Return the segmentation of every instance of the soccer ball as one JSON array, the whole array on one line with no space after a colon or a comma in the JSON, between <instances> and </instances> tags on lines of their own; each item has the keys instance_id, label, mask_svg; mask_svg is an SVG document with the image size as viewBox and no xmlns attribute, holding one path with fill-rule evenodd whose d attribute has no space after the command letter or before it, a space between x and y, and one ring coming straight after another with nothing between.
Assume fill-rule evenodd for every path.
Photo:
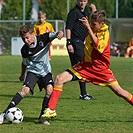
<instances>
[{"instance_id":1,"label":"soccer ball","mask_svg":"<svg viewBox=\"0 0 133 133\"><path fill-rule=\"evenodd\" d=\"M23 121L23 117L24 117L23 113L19 108L15 107L12 108L9 109L9 111L8 109L5 115L5 119L6 118L8 122L13 123L17 123L18 124L22 122Z\"/></svg>"}]
</instances>

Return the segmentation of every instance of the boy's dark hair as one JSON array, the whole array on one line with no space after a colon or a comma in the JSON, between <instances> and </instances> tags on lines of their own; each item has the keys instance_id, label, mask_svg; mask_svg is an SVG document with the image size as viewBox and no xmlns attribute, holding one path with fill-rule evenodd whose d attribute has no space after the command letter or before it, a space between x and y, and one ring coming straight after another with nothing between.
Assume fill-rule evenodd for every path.
<instances>
[{"instance_id":1,"label":"boy's dark hair","mask_svg":"<svg viewBox=\"0 0 133 133\"><path fill-rule=\"evenodd\" d=\"M29 26L27 25L23 25L25 26L20 27L19 32L20 36L22 36L29 32L29 33L33 33L33 29Z\"/></svg>"},{"instance_id":2,"label":"boy's dark hair","mask_svg":"<svg viewBox=\"0 0 133 133\"><path fill-rule=\"evenodd\" d=\"M105 22L106 18L106 15L104 10L99 10L101 11L98 10L94 12L90 15L90 19L94 21L99 23L104 22Z\"/></svg>"}]
</instances>

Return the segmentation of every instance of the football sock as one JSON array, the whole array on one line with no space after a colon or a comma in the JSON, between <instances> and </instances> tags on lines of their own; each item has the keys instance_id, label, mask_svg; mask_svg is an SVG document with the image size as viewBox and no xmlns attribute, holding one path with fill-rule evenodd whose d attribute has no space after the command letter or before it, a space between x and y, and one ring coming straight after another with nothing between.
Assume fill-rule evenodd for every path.
<instances>
[{"instance_id":1,"label":"football sock","mask_svg":"<svg viewBox=\"0 0 133 133\"><path fill-rule=\"evenodd\" d=\"M50 110L55 110L56 106L57 103L60 96L62 92L62 88L57 86L55 86L50 98L48 105L48 108L52 109Z\"/></svg>"},{"instance_id":2,"label":"football sock","mask_svg":"<svg viewBox=\"0 0 133 133\"><path fill-rule=\"evenodd\" d=\"M7 113L5 112L10 108L15 107L17 104L18 106L18 104L23 98L23 97L18 91L15 96L13 98L8 106L3 113Z\"/></svg>"},{"instance_id":3,"label":"football sock","mask_svg":"<svg viewBox=\"0 0 133 133\"><path fill-rule=\"evenodd\" d=\"M84 82L80 82L79 80L80 92L82 96L83 96L87 94L86 89L86 83Z\"/></svg>"},{"instance_id":4,"label":"football sock","mask_svg":"<svg viewBox=\"0 0 133 133\"><path fill-rule=\"evenodd\" d=\"M39 118L40 119L44 112L42 111L46 110L44 109L48 107L48 103L50 98L50 95L46 94L43 100L41 112Z\"/></svg>"},{"instance_id":5,"label":"football sock","mask_svg":"<svg viewBox=\"0 0 133 133\"><path fill-rule=\"evenodd\" d=\"M128 101L133 107L133 96L130 92L130 95L128 99Z\"/></svg>"}]
</instances>

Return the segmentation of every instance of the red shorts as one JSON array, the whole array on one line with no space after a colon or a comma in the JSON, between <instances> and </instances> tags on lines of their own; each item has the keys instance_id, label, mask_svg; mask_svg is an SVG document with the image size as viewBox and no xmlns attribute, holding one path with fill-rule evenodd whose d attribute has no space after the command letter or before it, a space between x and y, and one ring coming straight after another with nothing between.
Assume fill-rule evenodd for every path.
<instances>
[{"instance_id":1,"label":"red shorts","mask_svg":"<svg viewBox=\"0 0 133 133\"><path fill-rule=\"evenodd\" d=\"M105 68L101 70L100 68L99 70L95 67L94 67L91 65L87 63L86 64L80 63L77 64L72 67L68 69L77 76L81 81L86 82L91 82L96 85L106 86L110 86L113 85L118 84L118 83L114 76L113 75L112 71L109 69L105 69Z\"/></svg>"}]
</instances>

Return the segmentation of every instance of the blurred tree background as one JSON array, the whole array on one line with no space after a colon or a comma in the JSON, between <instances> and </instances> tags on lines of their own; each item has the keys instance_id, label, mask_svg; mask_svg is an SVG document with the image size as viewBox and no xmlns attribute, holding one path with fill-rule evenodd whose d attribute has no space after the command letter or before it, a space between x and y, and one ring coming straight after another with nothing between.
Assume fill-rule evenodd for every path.
<instances>
[{"instance_id":1,"label":"blurred tree background","mask_svg":"<svg viewBox=\"0 0 133 133\"><path fill-rule=\"evenodd\" d=\"M4 0L4 4L5 3L2 9L1 20L22 20L23 18L23 0ZM26 14L25 12L26 16L26 20L27 18L29 21L32 5L32 4L31 0L26 0L26 5L25 10L26 8Z\"/></svg>"},{"instance_id":2,"label":"blurred tree background","mask_svg":"<svg viewBox=\"0 0 133 133\"><path fill-rule=\"evenodd\" d=\"M33 19L31 19L33 1L36 2L38 1L39 5L39 10L43 10L46 12L47 16L47 20L63 20L64 23L64 25L67 18L67 15L68 11L72 9L75 5L76 0L30 0L0 0L0 5L2 1L4 2L0 14L0 21L2 20L4 21L0 23L0 54L2 53L6 54L10 54L11 50L11 38L19 36L18 32L18 28L21 25L25 24L22 20L30 20L30 22L26 22L27 25L28 24L30 24L32 27L35 22ZM89 6L91 3L95 4L98 10L105 10L107 18L115 18L116 16L116 1L118 1L118 18L133 18L133 0L87 0L89 1L87 6L86 7L88 15L89 16L91 12L91 10ZM63 24L62 28L64 26ZM25 11L25 16L24 14ZM17 21L14 20L19 20Z\"/></svg>"},{"instance_id":3,"label":"blurred tree background","mask_svg":"<svg viewBox=\"0 0 133 133\"><path fill-rule=\"evenodd\" d=\"M75 2L76 0L42 0L42 2L40 5L40 10L44 10L47 14L47 19L51 20L55 19L62 20L66 21L67 13L67 2L69 1L69 9L73 8L75 6ZM23 0L4 0L5 4L3 7L2 12L1 19L4 20L11 20L13 19L18 20L22 20L23 16ZM89 0L89 2L87 6L88 15L89 15L91 11L90 12L89 4L93 3L96 5L97 9L101 10L105 10L107 15L107 18L115 18L116 6L116 0ZM119 18L133 18L133 0L118 0L118 10L119 8L118 14ZM32 4L31 0L25 0L26 2L26 20L28 20L30 19Z\"/></svg>"}]
</instances>

